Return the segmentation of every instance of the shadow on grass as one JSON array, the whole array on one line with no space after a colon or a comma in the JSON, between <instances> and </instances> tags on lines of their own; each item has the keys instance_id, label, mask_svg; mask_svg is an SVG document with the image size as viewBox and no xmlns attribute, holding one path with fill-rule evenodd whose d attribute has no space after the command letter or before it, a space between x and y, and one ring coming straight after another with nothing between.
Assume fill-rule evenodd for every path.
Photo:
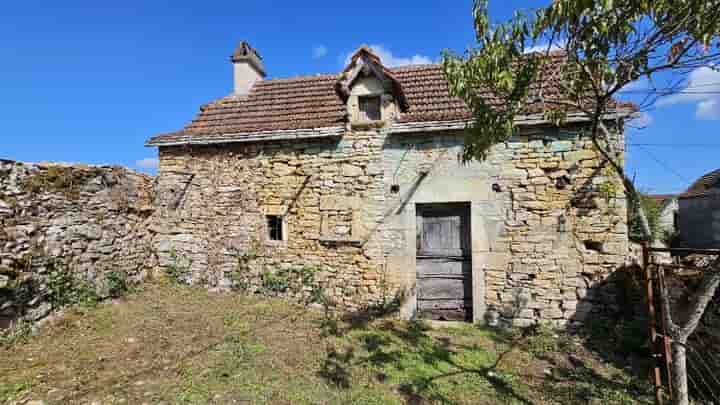
<instances>
[{"instance_id":1,"label":"shadow on grass","mask_svg":"<svg viewBox=\"0 0 720 405\"><path fill-rule=\"evenodd\" d=\"M614 343L642 345L642 335L637 336L634 329L622 330L628 334L621 336L633 342L607 338L617 330L605 331L597 324L571 335L558 335L539 326L522 329L486 329L469 326L461 328L458 333L468 335L464 338L456 339L451 331L432 332L431 328L423 322L406 322L378 319L377 313L363 312L325 320L323 324L323 336L330 338L325 358L318 375L338 388L347 389L353 385L353 371L364 369L379 383L390 384L409 404L466 402L478 399L473 394L502 402L528 404L553 402L582 403L593 401L610 404L643 403L649 387L645 382L625 373L625 363L601 373L597 371L605 360L618 359L623 354L610 354L619 348ZM518 353L527 356L531 364L518 364ZM476 334L478 341L486 344L474 344Z\"/></svg>"},{"instance_id":2,"label":"shadow on grass","mask_svg":"<svg viewBox=\"0 0 720 405\"><path fill-rule=\"evenodd\" d=\"M513 398L516 403L531 404L530 400L513 388L512 384L497 367L505 355L511 352L519 342L510 332L497 331L494 335L507 349L486 366L469 365L467 359L493 357L482 347L457 344L451 338L431 336L429 326L421 322L400 322L388 320L377 320L378 313L374 311L347 315L341 319L326 319L323 323L323 335L350 339L342 350L332 345L328 346L324 362L318 375L337 387L347 389L352 386L352 373L353 369L370 368L377 382L386 384L394 374L397 390L409 404L420 404L428 402L454 403L442 387L443 381L469 375L488 381L499 397Z\"/></svg>"}]
</instances>

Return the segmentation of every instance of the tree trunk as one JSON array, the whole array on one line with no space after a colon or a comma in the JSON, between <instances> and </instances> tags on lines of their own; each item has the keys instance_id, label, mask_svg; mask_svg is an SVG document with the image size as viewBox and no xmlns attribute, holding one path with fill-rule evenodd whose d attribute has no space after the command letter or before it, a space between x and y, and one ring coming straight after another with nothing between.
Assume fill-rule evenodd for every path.
<instances>
[{"instance_id":1,"label":"tree trunk","mask_svg":"<svg viewBox=\"0 0 720 405\"><path fill-rule=\"evenodd\" d=\"M671 378L673 390L673 405L689 405L689 396L687 378L687 363L685 341L680 342L678 341L671 344L672 358Z\"/></svg>"}]
</instances>

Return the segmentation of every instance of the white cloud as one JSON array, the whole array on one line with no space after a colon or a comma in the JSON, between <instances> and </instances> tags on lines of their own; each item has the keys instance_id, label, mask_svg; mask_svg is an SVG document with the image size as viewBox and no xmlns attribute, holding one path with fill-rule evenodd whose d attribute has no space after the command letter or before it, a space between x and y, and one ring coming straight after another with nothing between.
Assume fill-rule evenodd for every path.
<instances>
[{"instance_id":1,"label":"white cloud","mask_svg":"<svg viewBox=\"0 0 720 405\"><path fill-rule=\"evenodd\" d=\"M143 158L145 159L137 160L135 163L136 166L140 168L147 169L157 169L159 165L159 160L156 158Z\"/></svg>"},{"instance_id":2,"label":"white cloud","mask_svg":"<svg viewBox=\"0 0 720 405\"><path fill-rule=\"evenodd\" d=\"M720 120L720 71L714 69L709 67L700 67L690 73L687 86L678 93L660 99L656 104L659 107L685 103L696 103L696 118L707 120Z\"/></svg>"},{"instance_id":3,"label":"white cloud","mask_svg":"<svg viewBox=\"0 0 720 405\"><path fill-rule=\"evenodd\" d=\"M375 44L369 46L378 57L380 57L382 64L387 67L394 67L406 65L411 65L432 64L433 62L431 58L423 55L417 54L410 57L397 57L388 49L382 45ZM345 66L349 63L354 51L344 55L346 56L342 59Z\"/></svg>"},{"instance_id":4,"label":"white cloud","mask_svg":"<svg viewBox=\"0 0 720 405\"><path fill-rule=\"evenodd\" d=\"M628 122L629 126L636 128L645 128L649 126L654 122L654 118L650 114L646 112L640 112L637 116Z\"/></svg>"},{"instance_id":5,"label":"white cloud","mask_svg":"<svg viewBox=\"0 0 720 405\"><path fill-rule=\"evenodd\" d=\"M323 45L318 45L313 47L312 51L312 55L313 59L316 59L321 58L327 55L328 51L327 47Z\"/></svg>"},{"instance_id":6,"label":"white cloud","mask_svg":"<svg viewBox=\"0 0 720 405\"><path fill-rule=\"evenodd\" d=\"M525 49L524 53L530 53L537 52L544 53L548 51L548 44L540 44ZM560 50L562 49L560 47L556 45L551 45L553 46L550 46L550 52Z\"/></svg>"}]
</instances>

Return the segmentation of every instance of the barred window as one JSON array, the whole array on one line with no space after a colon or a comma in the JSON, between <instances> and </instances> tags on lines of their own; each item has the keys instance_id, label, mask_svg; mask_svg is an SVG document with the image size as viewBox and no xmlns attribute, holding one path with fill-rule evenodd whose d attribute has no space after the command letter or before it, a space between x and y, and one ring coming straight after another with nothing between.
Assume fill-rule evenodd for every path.
<instances>
[{"instance_id":1,"label":"barred window","mask_svg":"<svg viewBox=\"0 0 720 405\"><path fill-rule=\"evenodd\" d=\"M359 110L360 114L359 117L361 121L376 121L381 120L381 100L379 96L359 96Z\"/></svg>"}]
</instances>

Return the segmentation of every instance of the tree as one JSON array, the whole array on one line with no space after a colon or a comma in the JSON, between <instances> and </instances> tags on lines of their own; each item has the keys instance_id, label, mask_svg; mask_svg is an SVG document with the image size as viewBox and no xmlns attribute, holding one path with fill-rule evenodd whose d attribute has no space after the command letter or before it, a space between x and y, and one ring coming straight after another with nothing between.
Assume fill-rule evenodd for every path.
<instances>
[{"instance_id":1,"label":"tree","mask_svg":"<svg viewBox=\"0 0 720 405\"><path fill-rule=\"evenodd\" d=\"M657 99L676 93L685 83L690 72L701 67L716 69L720 60L720 0L555 0L549 5L526 14L518 13L508 22L497 25L490 24L487 0L475 0L473 11L477 47L460 56L446 52L442 61L451 92L464 99L475 117L467 129L464 159L484 159L493 145L508 140L517 130L515 118L529 102L540 105L547 120L560 125L570 113L583 114L588 124L585 133L622 181L629 204L639 215L643 239L650 242L652 233L641 204L640 194L624 171L622 161L609 150L608 143L613 131L622 128L622 123L614 126L609 114L617 105L614 98L627 86L640 79L646 80L650 88L645 98L637 104L638 112L652 106ZM708 303L720 283L720 259L704 275L699 287L682 308L671 308L667 296L663 302L665 320L673 342L673 385L675 389L675 404L688 404L688 390L684 344L695 329ZM560 92L545 92L544 83L538 76L546 63L557 63L557 54L562 54ZM527 53L538 46L542 45L542 51Z\"/></svg>"}]
</instances>

